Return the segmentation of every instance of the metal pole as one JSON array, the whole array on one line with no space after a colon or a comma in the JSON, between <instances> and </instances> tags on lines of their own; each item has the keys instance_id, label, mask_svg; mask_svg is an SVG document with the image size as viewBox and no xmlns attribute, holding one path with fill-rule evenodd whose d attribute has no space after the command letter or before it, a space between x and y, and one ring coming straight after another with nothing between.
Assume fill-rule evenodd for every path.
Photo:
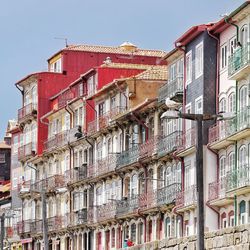
<instances>
[{"instance_id":1,"label":"metal pole","mask_svg":"<svg viewBox=\"0 0 250 250\"><path fill-rule=\"evenodd\" d=\"M197 202L198 206L197 213L198 224L197 243L197 249L200 250L204 250L204 193L203 172L203 133L202 128L203 130L202 121L203 123L202 118L199 118L195 121L197 121L197 132L196 153L196 167L197 165L196 172L197 193Z\"/></svg>"},{"instance_id":2,"label":"metal pole","mask_svg":"<svg viewBox=\"0 0 250 250\"><path fill-rule=\"evenodd\" d=\"M44 250L48 250L49 249L48 244L49 243L48 240L48 233L47 216L46 199L46 195L45 190L43 190L41 191L42 207L42 213L43 229L43 234L44 246Z\"/></svg>"},{"instance_id":3,"label":"metal pole","mask_svg":"<svg viewBox=\"0 0 250 250\"><path fill-rule=\"evenodd\" d=\"M5 232L4 228L5 230L4 226L5 218L5 214L4 212L1 216L1 237L0 242L1 250L5 249L4 248L4 243Z\"/></svg>"}]
</instances>

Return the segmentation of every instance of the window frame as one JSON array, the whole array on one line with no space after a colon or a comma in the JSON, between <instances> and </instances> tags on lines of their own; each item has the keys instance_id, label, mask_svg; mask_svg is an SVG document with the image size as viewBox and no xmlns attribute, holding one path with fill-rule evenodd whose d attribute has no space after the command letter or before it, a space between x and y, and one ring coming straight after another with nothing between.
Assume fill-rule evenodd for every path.
<instances>
[{"instance_id":1,"label":"window frame","mask_svg":"<svg viewBox=\"0 0 250 250\"><path fill-rule=\"evenodd\" d=\"M197 46L196 44L195 53L195 79L197 79L201 76L203 75L203 71L204 65L203 66L204 58L204 49L203 42L200 42Z\"/></svg>"}]
</instances>

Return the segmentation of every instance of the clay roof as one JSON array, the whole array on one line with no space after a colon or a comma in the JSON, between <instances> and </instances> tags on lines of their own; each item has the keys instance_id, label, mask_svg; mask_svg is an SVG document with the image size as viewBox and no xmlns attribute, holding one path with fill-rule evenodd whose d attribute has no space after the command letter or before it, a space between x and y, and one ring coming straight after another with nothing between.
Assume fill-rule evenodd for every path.
<instances>
[{"instance_id":1,"label":"clay roof","mask_svg":"<svg viewBox=\"0 0 250 250\"><path fill-rule=\"evenodd\" d=\"M136 79L151 80L167 80L167 66L154 66L149 69L141 73L136 76Z\"/></svg>"},{"instance_id":2,"label":"clay roof","mask_svg":"<svg viewBox=\"0 0 250 250\"><path fill-rule=\"evenodd\" d=\"M137 64L121 63L104 63L106 64L102 64L101 67L104 68L104 67L107 68L114 68L131 69L148 69L152 67L152 65Z\"/></svg>"},{"instance_id":3,"label":"clay roof","mask_svg":"<svg viewBox=\"0 0 250 250\"><path fill-rule=\"evenodd\" d=\"M1 141L0 144L0 149L11 149L11 146L7 144L3 141Z\"/></svg>"},{"instance_id":4,"label":"clay roof","mask_svg":"<svg viewBox=\"0 0 250 250\"><path fill-rule=\"evenodd\" d=\"M132 52L128 50L125 50L123 47L119 46L118 47L112 46L89 45L84 44L79 44L81 45L71 45L62 50L67 51L67 50L74 51L82 51L102 53L119 54L133 55L142 56L161 57L165 56L166 52L165 51L157 50L144 49L136 48L135 51Z\"/></svg>"}]
</instances>

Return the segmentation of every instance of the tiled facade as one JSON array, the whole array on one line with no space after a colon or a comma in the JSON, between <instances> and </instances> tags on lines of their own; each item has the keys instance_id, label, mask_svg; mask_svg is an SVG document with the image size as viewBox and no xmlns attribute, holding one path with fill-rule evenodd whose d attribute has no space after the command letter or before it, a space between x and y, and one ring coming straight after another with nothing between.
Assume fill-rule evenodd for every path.
<instances>
[{"instance_id":1,"label":"tiled facade","mask_svg":"<svg viewBox=\"0 0 250 250\"><path fill-rule=\"evenodd\" d=\"M204 122L203 127L205 214L205 232L249 224L249 208L250 204L249 187L249 117L248 113L249 97L249 6L247 1L230 15L216 23L194 26L187 31L175 42L176 48L167 54L155 51L144 51L144 55L149 61L143 65L136 59L129 64L122 62L114 62L109 58L91 67L48 98L48 110L41 115L37 103L39 96L33 79L26 80L21 85L26 93L23 107L17 112L20 130L15 132L19 138L18 157L24 176L19 184L19 196L22 201L22 219L16 224L24 249L42 250L42 205L39 193L42 189L46 193L48 232L50 249L102 250L121 249L125 248L125 240L129 238L135 245L130 249L168 249L168 242L182 242L182 238L196 235L197 227L196 158L196 127L194 122L177 119L161 119L162 113L166 110L165 99L169 98L180 103L182 112L216 114L220 112L235 112L236 116L229 120ZM70 47L70 50L84 51L96 53L91 46L83 46ZM93 47L101 53L122 53L121 48L113 51L105 47ZM50 58L50 69L57 70L61 63L57 64L57 56ZM126 56L130 54L135 45L127 44ZM239 33L237 38L235 26L239 26ZM46 137L39 137L39 133L46 133ZM138 50L134 55L143 56ZM42 130L40 123L47 129ZM45 138L41 142L38 138Z\"/></svg>"}]
</instances>

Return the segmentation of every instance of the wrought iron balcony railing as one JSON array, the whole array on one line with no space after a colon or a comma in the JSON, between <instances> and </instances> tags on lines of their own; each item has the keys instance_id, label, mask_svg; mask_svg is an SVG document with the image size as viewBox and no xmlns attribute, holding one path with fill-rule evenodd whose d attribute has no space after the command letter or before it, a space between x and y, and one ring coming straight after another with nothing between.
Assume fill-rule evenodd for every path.
<instances>
[{"instance_id":1,"label":"wrought iron balcony railing","mask_svg":"<svg viewBox=\"0 0 250 250\"><path fill-rule=\"evenodd\" d=\"M38 191L44 190L47 192L51 192L55 191L55 189L63 187L66 185L66 179L64 175L57 174L52 176L51 176L47 178L40 180L30 185L30 189L31 191L35 191L40 190Z\"/></svg>"},{"instance_id":2,"label":"wrought iron balcony railing","mask_svg":"<svg viewBox=\"0 0 250 250\"><path fill-rule=\"evenodd\" d=\"M117 202L113 202L113 201L108 203L97 207L96 212L96 220L97 222L109 220L113 218L115 218L117 210Z\"/></svg>"},{"instance_id":3,"label":"wrought iron balcony railing","mask_svg":"<svg viewBox=\"0 0 250 250\"><path fill-rule=\"evenodd\" d=\"M18 150L18 160L21 161L25 160L34 156L36 152L36 143L33 143L31 142L29 143L19 147Z\"/></svg>"},{"instance_id":4,"label":"wrought iron balcony railing","mask_svg":"<svg viewBox=\"0 0 250 250\"><path fill-rule=\"evenodd\" d=\"M28 104L18 110L18 123L20 124L26 121L27 120L31 119L32 117L36 116L37 112L37 104L29 103L31 104Z\"/></svg>"},{"instance_id":5,"label":"wrought iron balcony railing","mask_svg":"<svg viewBox=\"0 0 250 250\"><path fill-rule=\"evenodd\" d=\"M46 141L44 143L44 151L48 152L61 147L65 146L68 142L68 130L64 131L63 131L53 136Z\"/></svg>"},{"instance_id":6,"label":"wrought iron balcony railing","mask_svg":"<svg viewBox=\"0 0 250 250\"><path fill-rule=\"evenodd\" d=\"M125 151L121 152L118 158L117 163L117 169L121 168L127 165L133 164L133 163L137 162L137 161L139 157L139 151L140 153L139 145L133 145L131 148Z\"/></svg>"},{"instance_id":7,"label":"wrought iron balcony railing","mask_svg":"<svg viewBox=\"0 0 250 250\"><path fill-rule=\"evenodd\" d=\"M161 103L165 102L165 99L168 98L172 99L178 95L183 95L183 76L178 76L172 80L170 80L159 89L158 96L158 102Z\"/></svg>"},{"instance_id":8,"label":"wrought iron balcony railing","mask_svg":"<svg viewBox=\"0 0 250 250\"><path fill-rule=\"evenodd\" d=\"M209 128L209 143L211 143L218 142L239 132L247 128L250 128L250 108L248 105L247 107L243 108L238 112L237 112L235 117L231 120L219 121L214 125Z\"/></svg>"},{"instance_id":9,"label":"wrought iron balcony railing","mask_svg":"<svg viewBox=\"0 0 250 250\"><path fill-rule=\"evenodd\" d=\"M158 189L157 192L157 204L158 206L166 204L164 205L167 205L173 203L176 199L178 193L181 192L181 183L174 183L169 185Z\"/></svg>"},{"instance_id":10,"label":"wrought iron balcony railing","mask_svg":"<svg viewBox=\"0 0 250 250\"><path fill-rule=\"evenodd\" d=\"M250 169L249 165L242 165L237 167L239 168L235 170L233 170L227 173L227 187L226 187L228 192L234 190L250 186Z\"/></svg>"},{"instance_id":11,"label":"wrought iron balcony railing","mask_svg":"<svg viewBox=\"0 0 250 250\"><path fill-rule=\"evenodd\" d=\"M118 155L114 154L111 154L104 158L99 160L94 164L96 176L102 175L107 173L112 172L115 170L117 163Z\"/></svg>"},{"instance_id":12,"label":"wrought iron balcony railing","mask_svg":"<svg viewBox=\"0 0 250 250\"><path fill-rule=\"evenodd\" d=\"M231 77L236 74L240 71L248 66L250 62L250 43L245 44L247 45L240 47L242 48L237 48L235 52L229 57L228 62L228 76Z\"/></svg>"},{"instance_id":13,"label":"wrought iron balcony railing","mask_svg":"<svg viewBox=\"0 0 250 250\"><path fill-rule=\"evenodd\" d=\"M153 136L153 137L149 139L143 143L139 145L139 157L142 158L146 158L152 156L157 150L157 146L160 140L161 140L160 136Z\"/></svg>"},{"instance_id":14,"label":"wrought iron balcony railing","mask_svg":"<svg viewBox=\"0 0 250 250\"><path fill-rule=\"evenodd\" d=\"M28 220L25 220L18 222L17 226L17 230L19 235L22 234L27 233L31 233L33 230L33 226L34 220L30 220L32 219Z\"/></svg>"},{"instance_id":15,"label":"wrought iron balcony railing","mask_svg":"<svg viewBox=\"0 0 250 250\"><path fill-rule=\"evenodd\" d=\"M126 198L125 198L117 203L117 216L123 216L127 214L132 213L136 211L137 208L138 210L139 204L138 195L135 195L137 196Z\"/></svg>"},{"instance_id":16,"label":"wrought iron balcony railing","mask_svg":"<svg viewBox=\"0 0 250 250\"><path fill-rule=\"evenodd\" d=\"M177 194L176 200L176 204L179 208L192 206L196 204L197 200L197 196L196 185L192 185L192 186L181 192Z\"/></svg>"},{"instance_id":17,"label":"wrought iron balcony railing","mask_svg":"<svg viewBox=\"0 0 250 250\"><path fill-rule=\"evenodd\" d=\"M210 183L209 184L208 196L208 200L211 201L218 199L222 199L226 197L227 180L225 176L224 178L222 178L218 181L217 181Z\"/></svg>"},{"instance_id":18,"label":"wrought iron balcony railing","mask_svg":"<svg viewBox=\"0 0 250 250\"><path fill-rule=\"evenodd\" d=\"M182 132L180 131L175 131L173 133L163 137L160 137L162 138L158 140L157 150L158 152L158 156L163 156L177 149L179 145L180 139L181 135L182 137Z\"/></svg>"},{"instance_id":19,"label":"wrought iron balcony railing","mask_svg":"<svg viewBox=\"0 0 250 250\"><path fill-rule=\"evenodd\" d=\"M178 151L182 151L187 150L187 149L192 147L195 146L196 142L196 128L194 127L192 128L187 130L179 136L177 143L178 147L177 149Z\"/></svg>"}]
</instances>

